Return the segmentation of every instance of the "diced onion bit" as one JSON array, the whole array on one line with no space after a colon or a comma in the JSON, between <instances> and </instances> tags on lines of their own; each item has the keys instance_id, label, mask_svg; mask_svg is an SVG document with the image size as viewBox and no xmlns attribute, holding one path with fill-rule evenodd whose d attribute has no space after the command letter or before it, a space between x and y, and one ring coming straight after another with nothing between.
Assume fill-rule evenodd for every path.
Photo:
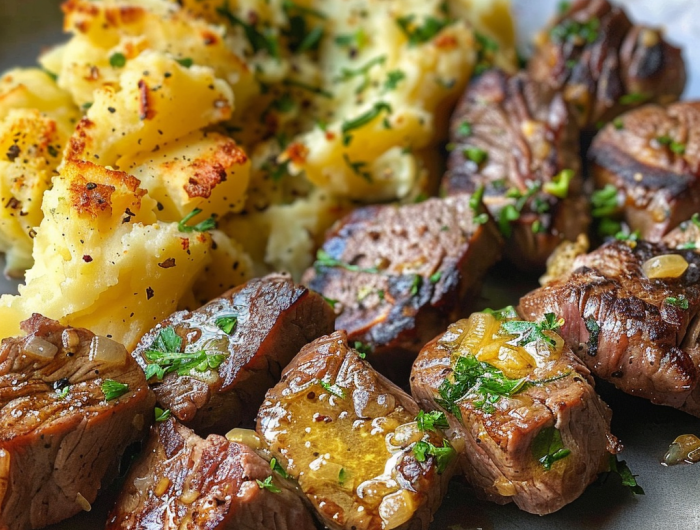
<instances>
[{"instance_id":1,"label":"diced onion bit","mask_svg":"<svg viewBox=\"0 0 700 530\"><path fill-rule=\"evenodd\" d=\"M78 492L75 501L84 511L89 512L91 511L92 507L90 503L82 494Z\"/></svg>"},{"instance_id":2,"label":"diced onion bit","mask_svg":"<svg viewBox=\"0 0 700 530\"><path fill-rule=\"evenodd\" d=\"M643 271L647 278L651 279L664 278L678 278L686 271L689 265L683 256L676 254L669 254L654 257L646 261L642 266Z\"/></svg>"},{"instance_id":3,"label":"diced onion bit","mask_svg":"<svg viewBox=\"0 0 700 530\"><path fill-rule=\"evenodd\" d=\"M58 347L44 339L31 334L25 341L24 346L24 352L38 358L49 359L53 359L58 351Z\"/></svg>"},{"instance_id":4,"label":"diced onion bit","mask_svg":"<svg viewBox=\"0 0 700 530\"><path fill-rule=\"evenodd\" d=\"M118 364L122 364L125 362L127 355L127 351L125 347L118 342L102 336L94 336L91 341L89 352L89 360L94 361Z\"/></svg>"},{"instance_id":5,"label":"diced onion bit","mask_svg":"<svg viewBox=\"0 0 700 530\"><path fill-rule=\"evenodd\" d=\"M256 432L250 429L234 428L227 433L226 437L228 441L243 444L255 450L260 449L262 444L260 439Z\"/></svg>"},{"instance_id":6,"label":"diced onion bit","mask_svg":"<svg viewBox=\"0 0 700 530\"><path fill-rule=\"evenodd\" d=\"M385 497L378 508L378 512L384 524L383 528L387 530L393 529L402 525L411 519L416 508L412 493L405 490L401 490Z\"/></svg>"}]
</instances>

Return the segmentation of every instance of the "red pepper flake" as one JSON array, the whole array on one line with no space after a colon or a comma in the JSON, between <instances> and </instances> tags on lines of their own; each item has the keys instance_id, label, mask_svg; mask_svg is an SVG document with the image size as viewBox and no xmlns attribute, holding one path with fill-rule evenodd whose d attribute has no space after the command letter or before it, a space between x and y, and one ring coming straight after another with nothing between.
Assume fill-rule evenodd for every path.
<instances>
[{"instance_id":1,"label":"red pepper flake","mask_svg":"<svg viewBox=\"0 0 700 530\"><path fill-rule=\"evenodd\" d=\"M444 34L435 39L434 43L437 48L444 49L449 49L457 47L458 43L454 35Z\"/></svg>"},{"instance_id":2,"label":"red pepper flake","mask_svg":"<svg viewBox=\"0 0 700 530\"><path fill-rule=\"evenodd\" d=\"M309 151L307 147L303 143L294 142L286 148L286 153L289 158L294 164L299 165L303 165L306 161Z\"/></svg>"},{"instance_id":3,"label":"red pepper flake","mask_svg":"<svg viewBox=\"0 0 700 530\"><path fill-rule=\"evenodd\" d=\"M176 265L175 260L176 259L171 257L167 259L163 262L158 264L160 267L165 269L173 267Z\"/></svg>"},{"instance_id":4,"label":"red pepper flake","mask_svg":"<svg viewBox=\"0 0 700 530\"><path fill-rule=\"evenodd\" d=\"M190 242L189 238L181 238L181 241L182 249L187 251L188 249L189 251Z\"/></svg>"},{"instance_id":5,"label":"red pepper flake","mask_svg":"<svg viewBox=\"0 0 700 530\"><path fill-rule=\"evenodd\" d=\"M142 78L138 83L138 87L140 92L139 103L140 107L139 118L142 120L152 119L155 115L155 111L151 108L150 99L149 88L145 81Z\"/></svg>"},{"instance_id":6,"label":"red pepper flake","mask_svg":"<svg viewBox=\"0 0 700 530\"><path fill-rule=\"evenodd\" d=\"M329 141L333 141L336 137L335 133L334 133L331 131L326 131L325 134L325 138Z\"/></svg>"},{"instance_id":7,"label":"red pepper flake","mask_svg":"<svg viewBox=\"0 0 700 530\"><path fill-rule=\"evenodd\" d=\"M89 255L82 255L84 256L82 258L84 262L89 263L93 261L93 258Z\"/></svg>"},{"instance_id":8,"label":"red pepper flake","mask_svg":"<svg viewBox=\"0 0 700 530\"><path fill-rule=\"evenodd\" d=\"M154 295L154 290L150 287L149 286L146 290L147 298L149 301Z\"/></svg>"}]
</instances>

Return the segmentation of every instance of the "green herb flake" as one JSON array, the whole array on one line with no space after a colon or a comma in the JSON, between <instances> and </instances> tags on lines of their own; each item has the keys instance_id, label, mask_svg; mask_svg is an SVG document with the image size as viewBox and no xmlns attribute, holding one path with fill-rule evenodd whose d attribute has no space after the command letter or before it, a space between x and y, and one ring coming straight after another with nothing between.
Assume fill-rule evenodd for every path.
<instances>
[{"instance_id":1,"label":"green herb flake","mask_svg":"<svg viewBox=\"0 0 700 530\"><path fill-rule=\"evenodd\" d=\"M277 459L273 457L270 462L270 468L281 476L286 479L289 478L289 474L287 472L278 461Z\"/></svg>"},{"instance_id":2,"label":"green herb flake","mask_svg":"<svg viewBox=\"0 0 700 530\"><path fill-rule=\"evenodd\" d=\"M332 92L326 90L320 87L315 86L296 80L288 79L283 80L283 85L291 87L295 87L329 99L331 99L334 97Z\"/></svg>"},{"instance_id":3,"label":"green herb flake","mask_svg":"<svg viewBox=\"0 0 700 530\"><path fill-rule=\"evenodd\" d=\"M540 219L536 219L532 224L531 226L531 230L533 234L545 233L546 229Z\"/></svg>"},{"instance_id":4,"label":"green herb flake","mask_svg":"<svg viewBox=\"0 0 700 530\"><path fill-rule=\"evenodd\" d=\"M237 325L237 316L233 315L228 315L226 316L220 316L215 319L215 325L222 331L229 336L233 332Z\"/></svg>"},{"instance_id":5,"label":"green herb flake","mask_svg":"<svg viewBox=\"0 0 700 530\"><path fill-rule=\"evenodd\" d=\"M345 394L343 389L335 384L332 384L324 380L320 380L319 383L322 388L332 395L337 397L341 399L345 399Z\"/></svg>"},{"instance_id":6,"label":"green herb flake","mask_svg":"<svg viewBox=\"0 0 700 530\"><path fill-rule=\"evenodd\" d=\"M324 300L330 305L332 309L335 309L336 305L340 302L338 300L330 298L323 296Z\"/></svg>"},{"instance_id":7,"label":"green herb flake","mask_svg":"<svg viewBox=\"0 0 700 530\"><path fill-rule=\"evenodd\" d=\"M555 176L553 178L551 182L548 182L543 185L543 191L561 199L565 199L568 195L569 187L572 180L575 174L573 170L569 169L564 169Z\"/></svg>"},{"instance_id":8,"label":"green herb flake","mask_svg":"<svg viewBox=\"0 0 700 530\"><path fill-rule=\"evenodd\" d=\"M110 401L116 399L125 394L130 390L127 384L124 384L112 379L105 379L101 386L106 401Z\"/></svg>"},{"instance_id":9,"label":"green herb flake","mask_svg":"<svg viewBox=\"0 0 700 530\"><path fill-rule=\"evenodd\" d=\"M273 477L269 476L263 481L256 479L256 483L261 490L265 489L273 493L280 493L281 489L274 484L273 483Z\"/></svg>"},{"instance_id":10,"label":"green herb flake","mask_svg":"<svg viewBox=\"0 0 700 530\"><path fill-rule=\"evenodd\" d=\"M386 92L390 91L395 90L400 82L405 79L406 76L404 72L400 70L395 70L387 72L387 77L383 85L383 91Z\"/></svg>"},{"instance_id":11,"label":"green herb flake","mask_svg":"<svg viewBox=\"0 0 700 530\"><path fill-rule=\"evenodd\" d=\"M71 385L67 385L63 387L57 390L56 389L57 399L61 400L65 399L70 391Z\"/></svg>"},{"instance_id":12,"label":"green herb flake","mask_svg":"<svg viewBox=\"0 0 700 530\"><path fill-rule=\"evenodd\" d=\"M480 148L476 147L468 147L463 150L463 154L464 158L473 162L478 166L484 163L488 158L488 153L484 150Z\"/></svg>"},{"instance_id":13,"label":"green herb flake","mask_svg":"<svg viewBox=\"0 0 700 530\"><path fill-rule=\"evenodd\" d=\"M433 411L426 413L422 410L417 414L416 420L418 427L421 431L431 431L438 432L438 429L447 429L449 426L447 419L444 413L440 411Z\"/></svg>"},{"instance_id":14,"label":"green herb flake","mask_svg":"<svg viewBox=\"0 0 700 530\"><path fill-rule=\"evenodd\" d=\"M542 466L548 472L555 462L564 458L571 454L571 450L564 448L560 431L553 427L548 427L541 430L533 440L531 448L533 456Z\"/></svg>"},{"instance_id":15,"label":"green herb flake","mask_svg":"<svg viewBox=\"0 0 700 530\"><path fill-rule=\"evenodd\" d=\"M278 59L280 58L279 44L276 36L270 34L266 34L258 30L254 25L248 24L233 14L230 9L227 1L224 5L216 8L217 13L226 19L233 26L238 26L242 28L251 48L254 54L260 51L266 51L272 57Z\"/></svg>"},{"instance_id":16,"label":"green herb flake","mask_svg":"<svg viewBox=\"0 0 700 530\"><path fill-rule=\"evenodd\" d=\"M178 230L184 233L199 232L203 232L215 229L217 225L216 221L213 215L201 222L191 226L187 224L190 220L200 214L202 210L196 207L194 210L185 216L182 220L178 222Z\"/></svg>"},{"instance_id":17,"label":"green herb flake","mask_svg":"<svg viewBox=\"0 0 700 530\"><path fill-rule=\"evenodd\" d=\"M468 122L464 121L462 121L457 128L457 134L460 136L464 137L468 137L472 135L473 133L473 129L472 125Z\"/></svg>"},{"instance_id":18,"label":"green herb flake","mask_svg":"<svg viewBox=\"0 0 700 530\"><path fill-rule=\"evenodd\" d=\"M343 268L351 272L378 273L379 271L376 267L368 268L362 268L356 265L349 264L333 258L323 249L319 249L317 252L316 259L314 266L317 271L322 267L336 267Z\"/></svg>"},{"instance_id":19,"label":"green herb flake","mask_svg":"<svg viewBox=\"0 0 700 530\"><path fill-rule=\"evenodd\" d=\"M565 19L550 31L551 38L556 42L564 42L569 41L575 44L592 44L597 40L599 35L600 21L598 18L593 18L583 23L569 19Z\"/></svg>"},{"instance_id":20,"label":"green herb flake","mask_svg":"<svg viewBox=\"0 0 700 530\"><path fill-rule=\"evenodd\" d=\"M362 66L355 69L342 68L340 75L335 78L333 82L342 82L347 81L359 76L363 79L361 85L357 88L356 93L362 93L370 84L370 79L369 74L371 69L375 66L383 64L386 60L385 54L372 59Z\"/></svg>"},{"instance_id":21,"label":"green herb flake","mask_svg":"<svg viewBox=\"0 0 700 530\"><path fill-rule=\"evenodd\" d=\"M637 475L632 474L632 473L626 462L623 460L618 461L616 455L609 455L609 464L610 472L620 475L622 485L628 487L633 494L638 495L644 495L645 493L642 487L637 483L636 479Z\"/></svg>"},{"instance_id":22,"label":"green herb flake","mask_svg":"<svg viewBox=\"0 0 700 530\"><path fill-rule=\"evenodd\" d=\"M428 455L436 458L438 474L442 474L446 469L449 464L456 456L456 452L453 447L449 444L447 440L443 440L443 447L437 447L430 442L422 441L417 442L413 448L414 455L417 461L422 463L426 461Z\"/></svg>"},{"instance_id":23,"label":"green herb flake","mask_svg":"<svg viewBox=\"0 0 700 530\"><path fill-rule=\"evenodd\" d=\"M620 118L615 118L612 123L613 123L614 128L617 130L623 130L624 128L624 124L622 119Z\"/></svg>"},{"instance_id":24,"label":"green herb flake","mask_svg":"<svg viewBox=\"0 0 700 530\"><path fill-rule=\"evenodd\" d=\"M359 341L354 341L353 349L357 351L358 356L362 359L365 359L367 355L372 353L372 348L370 345L363 343Z\"/></svg>"},{"instance_id":25,"label":"green herb flake","mask_svg":"<svg viewBox=\"0 0 700 530\"><path fill-rule=\"evenodd\" d=\"M430 283L434 284L439 282L442 276L442 271L437 271L429 277L429 279Z\"/></svg>"},{"instance_id":26,"label":"green herb flake","mask_svg":"<svg viewBox=\"0 0 700 530\"><path fill-rule=\"evenodd\" d=\"M441 31L452 22L446 19L442 20L429 16L425 17L422 25L415 24L415 15L409 15L407 16L398 18L396 21L399 27L408 39L409 46L412 47L425 43L431 40Z\"/></svg>"},{"instance_id":27,"label":"green herb flake","mask_svg":"<svg viewBox=\"0 0 700 530\"><path fill-rule=\"evenodd\" d=\"M392 110L391 106L385 102L381 101L374 104L373 108L353 119L352 120L344 121L341 126L341 130L344 138L347 138L350 131L360 128L368 124L378 117L384 111L391 114Z\"/></svg>"},{"instance_id":28,"label":"green herb flake","mask_svg":"<svg viewBox=\"0 0 700 530\"><path fill-rule=\"evenodd\" d=\"M359 28L354 33L337 35L334 39L334 42L341 47L353 48L360 51L366 46L369 40L363 28Z\"/></svg>"},{"instance_id":29,"label":"green herb flake","mask_svg":"<svg viewBox=\"0 0 700 530\"><path fill-rule=\"evenodd\" d=\"M362 178L368 182L368 183L372 183L373 181L371 173L367 169L367 163L362 161L358 161L354 162L350 160L349 156L345 153L343 153L343 159L346 164L352 171L356 175Z\"/></svg>"},{"instance_id":30,"label":"green herb flake","mask_svg":"<svg viewBox=\"0 0 700 530\"><path fill-rule=\"evenodd\" d=\"M681 309L686 310L689 308L689 303L687 299L683 294L678 297L668 297L665 299L665 303Z\"/></svg>"},{"instance_id":31,"label":"green herb flake","mask_svg":"<svg viewBox=\"0 0 700 530\"><path fill-rule=\"evenodd\" d=\"M167 421L171 416L172 415L170 410L169 409L165 409L165 410L159 407L155 407L154 411L155 417L155 422L159 423Z\"/></svg>"},{"instance_id":32,"label":"green herb flake","mask_svg":"<svg viewBox=\"0 0 700 530\"><path fill-rule=\"evenodd\" d=\"M419 292L423 282L423 279L421 275L415 274L414 276L413 274L413 279L411 284L410 291L411 296L416 296Z\"/></svg>"},{"instance_id":33,"label":"green herb flake","mask_svg":"<svg viewBox=\"0 0 700 530\"><path fill-rule=\"evenodd\" d=\"M638 93L630 93L624 95L619 99L619 103L623 105L632 105L645 102L651 98L648 94Z\"/></svg>"},{"instance_id":34,"label":"green herb flake","mask_svg":"<svg viewBox=\"0 0 700 530\"><path fill-rule=\"evenodd\" d=\"M481 312L492 315L496 320L503 321L514 319L519 317L515 309L511 304L501 309L494 310L489 308L483 309Z\"/></svg>"},{"instance_id":35,"label":"green herb flake","mask_svg":"<svg viewBox=\"0 0 700 530\"><path fill-rule=\"evenodd\" d=\"M109 63L112 67L117 68L123 68L126 64L127 60L124 54L119 52L115 52L117 53L112 54L109 59Z\"/></svg>"},{"instance_id":36,"label":"green herb flake","mask_svg":"<svg viewBox=\"0 0 700 530\"><path fill-rule=\"evenodd\" d=\"M194 64L193 59L189 58L179 58L181 59L176 59L176 62L182 66L186 68L189 68Z\"/></svg>"},{"instance_id":37,"label":"green herb flake","mask_svg":"<svg viewBox=\"0 0 700 530\"><path fill-rule=\"evenodd\" d=\"M519 321L515 320L502 322L500 332L510 335L519 335L516 345L523 346L533 342L541 341L551 346L556 345L555 341L543 332L550 331L556 332L564 323L563 319L557 319L554 313L545 313L543 321L538 323L526 321Z\"/></svg>"},{"instance_id":38,"label":"green herb flake","mask_svg":"<svg viewBox=\"0 0 700 530\"><path fill-rule=\"evenodd\" d=\"M598 344L600 331L600 327L596 320L592 317L585 320L585 326L589 334L589 338L587 343L588 347L587 353L591 356L596 356L598 351Z\"/></svg>"},{"instance_id":39,"label":"green herb flake","mask_svg":"<svg viewBox=\"0 0 700 530\"><path fill-rule=\"evenodd\" d=\"M619 208L618 199L618 190L613 184L607 184L604 188L595 190L591 196L591 202L593 207L591 213L593 217L601 218L602 217L607 217L617 212Z\"/></svg>"},{"instance_id":40,"label":"green herb flake","mask_svg":"<svg viewBox=\"0 0 700 530\"><path fill-rule=\"evenodd\" d=\"M685 242L678 246L677 249L682 250L694 250L698 247L697 246L695 242Z\"/></svg>"},{"instance_id":41,"label":"green herb flake","mask_svg":"<svg viewBox=\"0 0 700 530\"><path fill-rule=\"evenodd\" d=\"M696 213L694 213L690 219L693 224L697 227L700 228L700 214Z\"/></svg>"},{"instance_id":42,"label":"green herb flake","mask_svg":"<svg viewBox=\"0 0 700 530\"><path fill-rule=\"evenodd\" d=\"M348 473L344 468L341 468L338 475L338 480L339 484L343 485L347 480L349 478Z\"/></svg>"}]
</instances>

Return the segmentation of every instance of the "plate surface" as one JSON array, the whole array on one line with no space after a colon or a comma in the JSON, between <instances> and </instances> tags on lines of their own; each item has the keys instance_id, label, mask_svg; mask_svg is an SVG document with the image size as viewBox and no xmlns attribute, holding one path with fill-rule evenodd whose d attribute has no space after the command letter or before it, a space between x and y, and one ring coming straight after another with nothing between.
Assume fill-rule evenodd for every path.
<instances>
[{"instance_id":1,"label":"plate surface","mask_svg":"<svg viewBox=\"0 0 700 530\"><path fill-rule=\"evenodd\" d=\"M612 431L620 437L626 448L623 455L646 491L646 496L634 498L613 478L606 482L593 484L579 500L550 516L538 517L521 512L512 505L502 506L476 501L468 489L455 480L431 528L440 530L581 529L651 529L680 530L700 528L700 506L698 491L700 483L700 466L662 467L659 462L669 444L678 434L691 433L700 434L700 420L671 409L654 406L647 402L620 393L601 383L597 388L614 411ZM41 49L62 40L60 0L0 0L0 72L15 65L32 65ZM628 6L635 19L666 28L669 38L682 46L691 72L685 98L700 97L700 0L627 0L622 3ZM483 296L483 306L497 307L517 302L518 296L535 286L532 279L522 278L514 286L512 273L501 271L491 275ZM522 43L543 24L556 7L557 0L513 0ZM49 530L94 530L102 527L116 488L112 488L98 500L90 513L84 513ZM0 292L16 292L16 284L0 278Z\"/></svg>"}]
</instances>

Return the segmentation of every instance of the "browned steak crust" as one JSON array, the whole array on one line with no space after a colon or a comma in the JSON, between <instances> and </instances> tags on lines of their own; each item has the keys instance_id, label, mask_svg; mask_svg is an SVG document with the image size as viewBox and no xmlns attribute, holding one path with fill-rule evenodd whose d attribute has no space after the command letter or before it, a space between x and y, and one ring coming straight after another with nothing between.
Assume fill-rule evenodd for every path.
<instances>
[{"instance_id":1,"label":"browned steak crust","mask_svg":"<svg viewBox=\"0 0 700 530\"><path fill-rule=\"evenodd\" d=\"M67 518L81 511L94 501L101 487L108 484L116 474L120 458L126 447L144 436L152 417L155 399L146 382L142 371L122 346L104 337L97 337L87 330L64 327L57 322L36 314L21 324L27 337L3 339L0 349L0 507L0 528L19 530L40 528ZM109 379L128 386L117 398L103 392L103 385ZM111 361L99 360L106 349L112 351Z\"/></svg>"}]
</instances>

